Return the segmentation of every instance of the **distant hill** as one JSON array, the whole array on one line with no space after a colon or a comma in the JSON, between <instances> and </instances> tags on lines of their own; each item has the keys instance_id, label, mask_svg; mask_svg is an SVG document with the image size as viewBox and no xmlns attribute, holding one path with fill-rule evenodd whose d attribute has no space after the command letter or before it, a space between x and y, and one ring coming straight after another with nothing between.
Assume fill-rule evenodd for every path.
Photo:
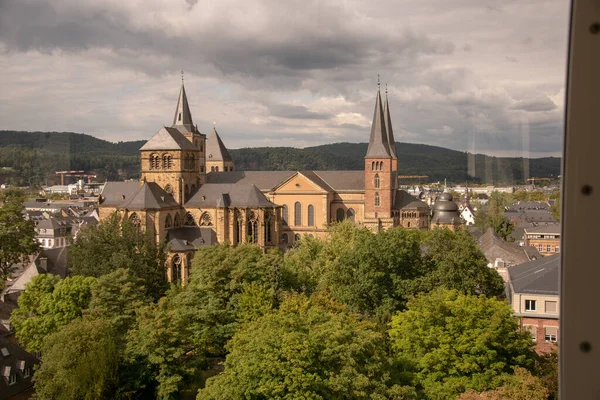
<instances>
[{"instance_id":1,"label":"distant hill","mask_svg":"<svg viewBox=\"0 0 600 400\"><path fill-rule=\"evenodd\" d=\"M98 180L135 179L139 177L139 149L146 141L134 141L113 143L84 134L65 132L34 132L0 131L0 167L11 167L16 171L3 174L0 168L0 179L20 185L37 184L49 184L57 182L56 170L83 170L99 174ZM536 159L502 158L478 155L423 144L397 143L401 175L428 175L430 181L440 181L446 178L450 182L507 183L523 183L525 170L529 168L529 176L541 177L558 176L560 172L560 158L540 158ZM337 143L300 149L285 147L244 148L229 150L239 170L363 170L367 143Z\"/></svg>"}]
</instances>

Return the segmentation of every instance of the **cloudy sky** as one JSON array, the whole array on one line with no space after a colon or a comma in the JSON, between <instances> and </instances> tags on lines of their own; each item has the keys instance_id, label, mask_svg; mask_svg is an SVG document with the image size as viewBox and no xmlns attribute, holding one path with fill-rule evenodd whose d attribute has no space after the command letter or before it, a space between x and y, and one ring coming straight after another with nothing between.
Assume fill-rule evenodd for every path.
<instances>
[{"instance_id":1,"label":"cloudy sky","mask_svg":"<svg viewBox=\"0 0 600 400\"><path fill-rule=\"evenodd\" d=\"M111 141L147 139L163 125L171 125L183 71L194 122L206 134L215 124L228 147L285 146L303 147L336 142L367 142L379 73L383 85L387 82L396 141L432 144L460 150L504 156L543 156L561 154L569 4L567 0L393 0L375 1L353 0L282 0L0 0L0 129L83 132Z\"/></svg>"}]
</instances>

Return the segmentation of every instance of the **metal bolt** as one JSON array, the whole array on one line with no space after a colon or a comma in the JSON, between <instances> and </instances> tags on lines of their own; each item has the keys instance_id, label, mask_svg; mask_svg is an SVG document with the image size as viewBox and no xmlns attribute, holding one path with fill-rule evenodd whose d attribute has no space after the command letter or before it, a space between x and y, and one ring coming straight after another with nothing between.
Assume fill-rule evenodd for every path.
<instances>
[{"instance_id":1,"label":"metal bolt","mask_svg":"<svg viewBox=\"0 0 600 400\"><path fill-rule=\"evenodd\" d=\"M580 344L580 350L585 353L589 353L591 350L591 345L589 342L585 341Z\"/></svg>"},{"instance_id":2,"label":"metal bolt","mask_svg":"<svg viewBox=\"0 0 600 400\"><path fill-rule=\"evenodd\" d=\"M583 185L581 189L582 194L586 196L590 196L592 193L592 187L589 185Z\"/></svg>"},{"instance_id":3,"label":"metal bolt","mask_svg":"<svg viewBox=\"0 0 600 400\"><path fill-rule=\"evenodd\" d=\"M590 32L593 34L598 34L600 31L600 23L593 23L590 27Z\"/></svg>"}]
</instances>

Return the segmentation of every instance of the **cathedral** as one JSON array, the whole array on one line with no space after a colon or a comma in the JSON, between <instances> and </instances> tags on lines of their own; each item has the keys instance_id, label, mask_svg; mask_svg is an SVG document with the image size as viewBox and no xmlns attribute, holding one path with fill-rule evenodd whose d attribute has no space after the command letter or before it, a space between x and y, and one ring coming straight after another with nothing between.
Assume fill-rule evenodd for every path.
<instances>
[{"instance_id":1,"label":"cathedral","mask_svg":"<svg viewBox=\"0 0 600 400\"><path fill-rule=\"evenodd\" d=\"M167 264L167 276L170 281L186 283L191 260L198 248L223 243L255 243L265 250L275 247L285 250L306 235L322 236L331 223L347 219L376 231L398 226L408 229L428 230L430 226L430 207L398 187L398 157L393 132L387 95L383 103L379 89L376 95L374 112L367 153L364 159L364 171L237 171L233 160L215 127L207 137L194 125L185 89L182 83L172 125L160 128L140 149L141 174L140 181L107 182L99 198L99 217L103 219L115 212L156 236L156 241L166 242L169 253Z\"/></svg>"}]
</instances>

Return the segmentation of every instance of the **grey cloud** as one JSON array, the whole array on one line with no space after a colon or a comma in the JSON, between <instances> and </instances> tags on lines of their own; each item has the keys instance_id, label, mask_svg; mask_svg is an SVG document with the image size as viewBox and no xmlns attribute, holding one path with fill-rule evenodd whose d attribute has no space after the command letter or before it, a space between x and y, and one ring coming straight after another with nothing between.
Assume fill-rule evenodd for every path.
<instances>
[{"instance_id":1,"label":"grey cloud","mask_svg":"<svg viewBox=\"0 0 600 400\"><path fill-rule=\"evenodd\" d=\"M528 99L520 101L512 108L516 110L521 110L529 112L538 112L551 111L557 109L556 104L551 100L545 96L544 97L533 99Z\"/></svg>"},{"instance_id":2,"label":"grey cloud","mask_svg":"<svg viewBox=\"0 0 600 400\"><path fill-rule=\"evenodd\" d=\"M286 104L279 104L269 108L270 114L277 117L292 119L329 119L333 117L333 115L325 113L318 113L310 111L307 107L303 106L290 105Z\"/></svg>"}]
</instances>

